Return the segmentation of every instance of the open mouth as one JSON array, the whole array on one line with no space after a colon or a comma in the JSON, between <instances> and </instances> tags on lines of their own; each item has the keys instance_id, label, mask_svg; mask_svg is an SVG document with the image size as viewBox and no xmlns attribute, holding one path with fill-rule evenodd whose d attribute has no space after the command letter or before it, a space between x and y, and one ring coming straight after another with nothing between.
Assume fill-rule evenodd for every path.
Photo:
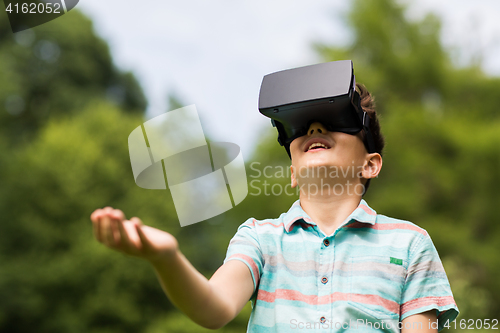
<instances>
[{"instance_id":1,"label":"open mouth","mask_svg":"<svg viewBox=\"0 0 500 333\"><path fill-rule=\"evenodd\" d=\"M323 140L315 140L309 144L306 149L305 152L313 151L317 151L321 150L330 149L330 146Z\"/></svg>"},{"instance_id":2,"label":"open mouth","mask_svg":"<svg viewBox=\"0 0 500 333\"><path fill-rule=\"evenodd\" d=\"M327 148L324 144L318 143L314 143L312 144L308 147L307 151L315 150L328 149L328 146Z\"/></svg>"}]
</instances>

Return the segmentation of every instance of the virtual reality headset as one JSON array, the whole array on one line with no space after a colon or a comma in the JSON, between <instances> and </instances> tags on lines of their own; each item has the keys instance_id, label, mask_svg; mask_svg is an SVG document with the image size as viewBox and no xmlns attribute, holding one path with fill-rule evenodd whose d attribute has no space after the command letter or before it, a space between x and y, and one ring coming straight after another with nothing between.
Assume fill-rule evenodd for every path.
<instances>
[{"instance_id":1,"label":"virtual reality headset","mask_svg":"<svg viewBox=\"0 0 500 333\"><path fill-rule=\"evenodd\" d=\"M264 115L270 118L272 123L278 130L278 141L286 150L290 157L290 143L296 138L307 134L308 127L314 122L319 122L329 131L336 131L354 135L365 130L364 143L368 153L376 152L375 145L369 126L369 116L362 108L359 94L356 89L352 60L344 60L313 65L281 71L264 76L261 86L259 98L259 111Z\"/></svg>"}]
</instances>

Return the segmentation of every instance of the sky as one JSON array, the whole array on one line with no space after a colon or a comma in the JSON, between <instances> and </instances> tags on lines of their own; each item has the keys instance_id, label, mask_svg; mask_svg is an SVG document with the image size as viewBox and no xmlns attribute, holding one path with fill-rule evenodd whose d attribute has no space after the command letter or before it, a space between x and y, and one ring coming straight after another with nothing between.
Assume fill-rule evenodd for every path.
<instances>
[{"instance_id":1,"label":"sky","mask_svg":"<svg viewBox=\"0 0 500 333\"><path fill-rule=\"evenodd\" d=\"M272 1L196 0L177 1L145 0L140 2L125 0L81 0L77 7L93 20L96 32L109 43L111 52L117 66L136 75L149 101L147 120L169 110L168 97L172 93L185 105L196 104L205 134L210 140L234 142L241 147L244 158L248 159L265 128L271 126L269 119L260 114L257 107L259 91L263 76L277 71L321 62L311 47L313 41L345 46L349 41L350 33L342 18L352 2L347 0ZM457 62L464 64L479 53L484 54L484 69L491 75L500 75L500 0L414 0L408 1L407 17L411 19L419 19L429 12L437 14L442 20L442 42L452 50Z\"/></svg>"}]
</instances>

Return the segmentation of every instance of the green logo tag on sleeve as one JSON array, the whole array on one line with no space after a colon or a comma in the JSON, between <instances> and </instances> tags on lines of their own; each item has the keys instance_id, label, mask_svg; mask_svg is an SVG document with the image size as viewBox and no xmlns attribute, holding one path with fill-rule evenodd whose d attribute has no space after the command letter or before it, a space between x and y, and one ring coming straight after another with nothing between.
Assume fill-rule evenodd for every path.
<instances>
[{"instance_id":1,"label":"green logo tag on sleeve","mask_svg":"<svg viewBox=\"0 0 500 333\"><path fill-rule=\"evenodd\" d=\"M403 265L403 260L401 259L396 258L392 257L390 257L390 263L398 265Z\"/></svg>"}]
</instances>

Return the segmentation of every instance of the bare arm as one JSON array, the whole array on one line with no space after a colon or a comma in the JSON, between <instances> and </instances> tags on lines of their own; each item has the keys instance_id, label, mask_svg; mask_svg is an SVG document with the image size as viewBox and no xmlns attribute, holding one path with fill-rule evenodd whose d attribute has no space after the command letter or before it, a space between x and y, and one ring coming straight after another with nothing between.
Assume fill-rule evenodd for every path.
<instances>
[{"instance_id":1,"label":"bare arm","mask_svg":"<svg viewBox=\"0 0 500 333\"><path fill-rule=\"evenodd\" d=\"M157 229L142 225L141 221L137 218L126 221L123 213L110 207L93 211L91 218L96 239L108 247L123 253L141 258L151 263L166 294L175 305L196 323L207 328L218 328L223 326L233 319L241 310L250 298L253 292L253 281L249 269L241 262L233 260L226 263L217 270L209 281L192 266L179 250L177 241L171 234Z\"/></svg>"},{"instance_id":2,"label":"bare arm","mask_svg":"<svg viewBox=\"0 0 500 333\"><path fill-rule=\"evenodd\" d=\"M437 322L436 324L437 319L435 310L431 310L426 312L409 316L402 321L402 326L401 333L437 333Z\"/></svg>"}]
</instances>

